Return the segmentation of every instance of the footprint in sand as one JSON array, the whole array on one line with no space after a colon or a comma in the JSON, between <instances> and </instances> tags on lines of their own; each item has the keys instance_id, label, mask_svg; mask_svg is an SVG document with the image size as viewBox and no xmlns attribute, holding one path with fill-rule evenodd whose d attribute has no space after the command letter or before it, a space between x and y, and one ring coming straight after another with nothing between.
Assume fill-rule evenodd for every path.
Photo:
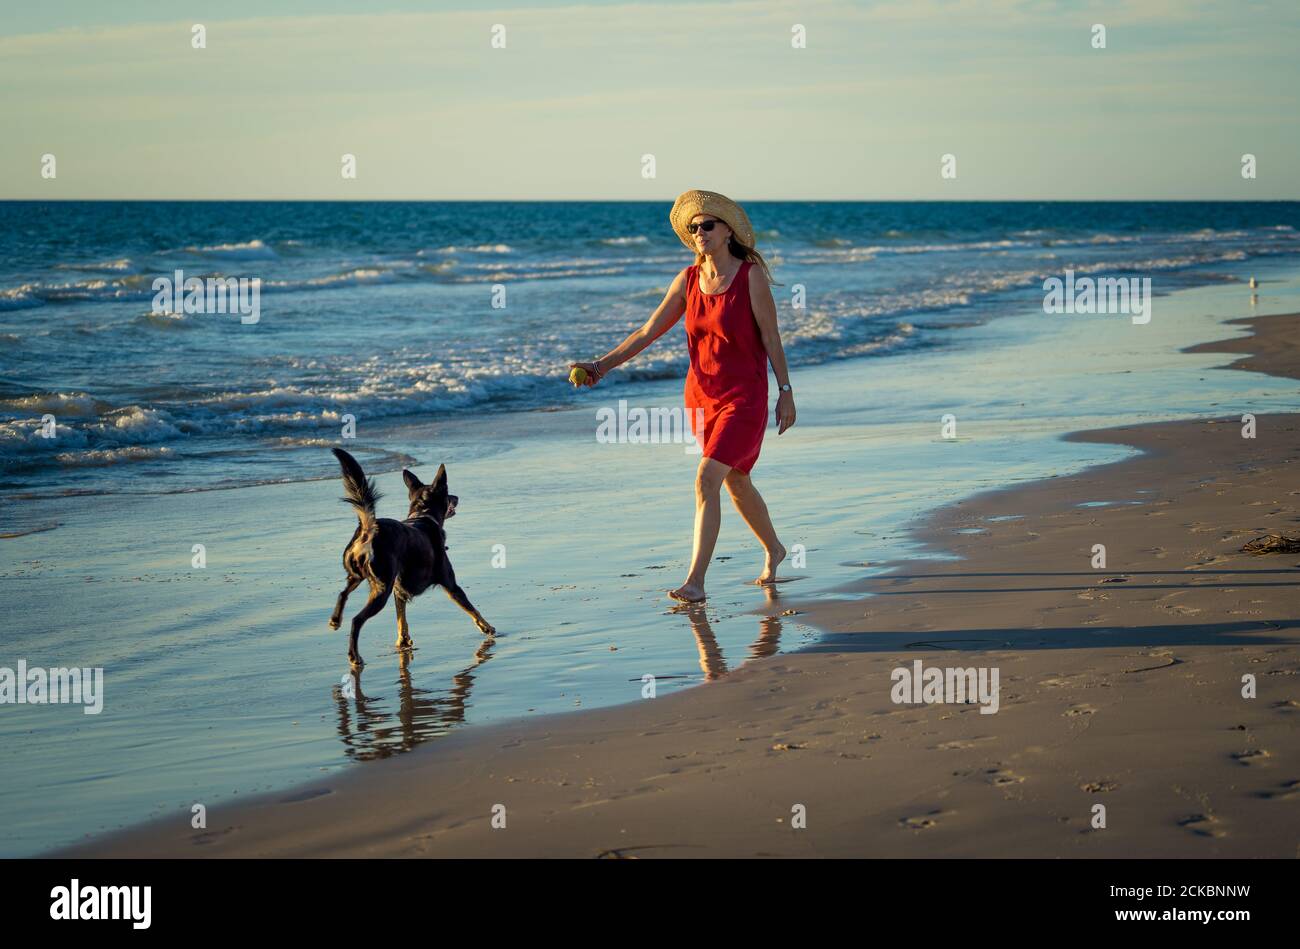
<instances>
[{"instance_id":1,"label":"footprint in sand","mask_svg":"<svg viewBox=\"0 0 1300 949\"><path fill-rule=\"evenodd\" d=\"M921 815L899 819L899 824L903 827L914 830L930 829L938 825L940 817L945 816L945 812L940 809L936 809Z\"/></svg>"},{"instance_id":2,"label":"footprint in sand","mask_svg":"<svg viewBox=\"0 0 1300 949\"><path fill-rule=\"evenodd\" d=\"M1069 707L1063 714L1064 717L1073 717L1085 715L1090 715L1095 713L1096 709L1088 704L1079 704Z\"/></svg>"},{"instance_id":3,"label":"footprint in sand","mask_svg":"<svg viewBox=\"0 0 1300 949\"><path fill-rule=\"evenodd\" d=\"M959 750L973 747L978 743L992 740L992 738L987 736L970 739L962 739L946 741L934 746L933 750Z\"/></svg>"},{"instance_id":4,"label":"footprint in sand","mask_svg":"<svg viewBox=\"0 0 1300 949\"><path fill-rule=\"evenodd\" d=\"M1088 793L1102 793L1112 791L1119 786L1114 782L1102 780L1100 781L1093 781L1080 785L1080 789Z\"/></svg>"},{"instance_id":5,"label":"footprint in sand","mask_svg":"<svg viewBox=\"0 0 1300 949\"><path fill-rule=\"evenodd\" d=\"M1226 831L1215 826L1220 821L1212 815L1195 814L1178 820L1178 825L1199 836L1212 837L1221 837L1226 836Z\"/></svg>"},{"instance_id":6,"label":"footprint in sand","mask_svg":"<svg viewBox=\"0 0 1300 949\"><path fill-rule=\"evenodd\" d=\"M1077 677L1078 674L1060 674L1039 681L1039 685L1043 687L1052 688L1069 685L1069 680Z\"/></svg>"},{"instance_id":7,"label":"footprint in sand","mask_svg":"<svg viewBox=\"0 0 1300 949\"><path fill-rule=\"evenodd\" d=\"M323 788L321 789L312 789L300 792L280 799L277 803L284 804L293 804L300 803L335 793L329 788Z\"/></svg>"},{"instance_id":8,"label":"footprint in sand","mask_svg":"<svg viewBox=\"0 0 1300 949\"><path fill-rule=\"evenodd\" d=\"M1246 766L1262 763L1264 759L1271 757L1271 753L1264 749L1254 749L1233 754L1231 757L1239 763Z\"/></svg>"},{"instance_id":9,"label":"footprint in sand","mask_svg":"<svg viewBox=\"0 0 1300 949\"><path fill-rule=\"evenodd\" d=\"M662 845L647 845L625 846L603 850L596 854L596 859L641 859L631 852L638 851L692 847L700 846L691 844L666 844Z\"/></svg>"},{"instance_id":10,"label":"footprint in sand","mask_svg":"<svg viewBox=\"0 0 1300 949\"><path fill-rule=\"evenodd\" d=\"M1292 798L1300 796L1300 780L1292 780L1280 784L1277 789L1269 790L1264 790L1256 792L1255 796L1266 799L1274 800Z\"/></svg>"},{"instance_id":11,"label":"footprint in sand","mask_svg":"<svg viewBox=\"0 0 1300 949\"><path fill-rule=\"evenodd\" d=\"M1011 771L999 769L989 769L985 772L989 777L989 783L998 786L1004 786L1023 783L1025 779Z\"/></svg>"},{"instance_id":12,"label":"footprint in sand","mask_svg":"<svg viewBox=\"0 0 1300 949\"><path fill-rule=\"evenodd\" d=\"M221 830L208 831L203 833L194 835L190 838L193 845L206 845L223 836L233 833L236 828L232 827L228 827Z\"/></svg>"}]
</instances>

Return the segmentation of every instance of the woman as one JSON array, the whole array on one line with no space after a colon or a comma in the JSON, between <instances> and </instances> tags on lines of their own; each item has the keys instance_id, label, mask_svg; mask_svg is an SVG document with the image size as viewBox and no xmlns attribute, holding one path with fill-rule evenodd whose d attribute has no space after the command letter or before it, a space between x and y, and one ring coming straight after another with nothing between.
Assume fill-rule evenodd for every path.
<instances>
[{"instance_id":1,"label":"woman","mask_svg":"<svg viewBox=\"0 0 1300 949\"><path fill-rule=\"evenodd\" d=\"M772 364L780 389L775 411L779 435L795 423L795 407L766 263L755 248L754 232L743 209L721 194L693 189L676 198L669 220L682 242L696 253L696 263L680 272L651 318L613 350L594 362L570 364L586 371L585 385L592 386L611 370L635 357L675 324L685 312L690 366L684 392L686 409L703 455L696 476L696 509L693 556L685 582L668 596L692 604L705 600L704 582L720 525L720 488L725 485L736 507L766 551L766 563L755 584L776 583L776 569L787 553L773 529L766 505L749 477L757 459L767 421L767 363Z\"/></svg>"}]
</instances>

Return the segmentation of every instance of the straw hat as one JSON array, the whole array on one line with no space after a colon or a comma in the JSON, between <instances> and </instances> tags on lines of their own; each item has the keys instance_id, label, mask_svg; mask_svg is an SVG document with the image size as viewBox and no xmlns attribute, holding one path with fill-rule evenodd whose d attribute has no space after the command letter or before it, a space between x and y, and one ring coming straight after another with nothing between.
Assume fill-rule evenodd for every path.
<instances>
[{"instance_id":1,"label":"straw hat","mask_svg":"<svg viewBox=\"0 0 1300 949\"><path fill-rule=\"evenodd\" d=\"M685 246L692 251L696 250L696 243L687 229L687 225L695 215L703 213L719 218L730 227L739 241L747 247L755 248L755 239L752 226L743 209L729 198L718 193L701 190L689 190L678 196L670 213L670 223Z\"/></svg>"}]
</instances>

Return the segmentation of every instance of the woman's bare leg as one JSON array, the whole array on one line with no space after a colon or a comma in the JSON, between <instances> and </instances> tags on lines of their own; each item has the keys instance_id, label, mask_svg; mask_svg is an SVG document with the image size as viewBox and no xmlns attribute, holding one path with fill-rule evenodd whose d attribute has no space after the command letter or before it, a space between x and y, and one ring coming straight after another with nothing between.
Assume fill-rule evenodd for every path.
<instances>
[{"instance_id":1,"label":"woman's bare leg","mask_svg":"<svg viewBox=\"0 0 1300 949\"><path fill-rule=\"evenodd\" d=\"M694 547L690 571L683 586L669 592L669 596L687 602L698 602L704 599L704 582L706 572L712 557L720 525L720 488L731 467L711 458L703 458L697 471L696 487L696 512L694 534Z\"/></svg>"},{"instance_id":2,"label":"woman's bare leg","mask_svg":"<svg viewBox=\"0 0 1300 949\"><path fill-rule=\"evenodd\" d=\"M777 568L786 556L787 551L778 539L765 503L748 475L733 467L725 477L724 482L738 511L764 548L766 555L765 567L761 575L754 581L758 584L766 584L775 582Z\"/></svg>"}]
</instances>

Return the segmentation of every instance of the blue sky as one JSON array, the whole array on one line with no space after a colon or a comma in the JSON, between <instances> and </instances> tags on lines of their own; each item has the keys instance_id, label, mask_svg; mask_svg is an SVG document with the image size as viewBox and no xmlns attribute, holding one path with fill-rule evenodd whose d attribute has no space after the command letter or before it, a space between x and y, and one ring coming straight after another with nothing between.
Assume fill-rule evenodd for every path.
<instances>
[{"instance_id":1,"label":"blue sky","mask_svg":"<svg viewBox=\"0 0 1300 949\"><path fill-rule=\"evenodd\" d=\"M363 5L325 0L178 2L46 2L7 9L0 31L0 198L664 199L690 187L710 187L743 199L1294 199L1300 197L1300 59L1300 3L1179 0L1091 3L943 0L688 3L414 2ZM1257 156L1258 178L1243 181L1239 167L1243 153ZM41 155L56 155L57 179L41 178ZM355 181L339 174L344 153L357 156ZM506 49L490 48L492 25L505 24ZM194 22L207 28L207 49L189 44ZM939 176L944 154L956 155L957 178ZM794 24L807 28L807 49L790 47ZM1106 49L1090 45L1094 23L1106 26ZM654 156L655 177L641 174L646 154Z\"/></svg>"}]
</instances>

